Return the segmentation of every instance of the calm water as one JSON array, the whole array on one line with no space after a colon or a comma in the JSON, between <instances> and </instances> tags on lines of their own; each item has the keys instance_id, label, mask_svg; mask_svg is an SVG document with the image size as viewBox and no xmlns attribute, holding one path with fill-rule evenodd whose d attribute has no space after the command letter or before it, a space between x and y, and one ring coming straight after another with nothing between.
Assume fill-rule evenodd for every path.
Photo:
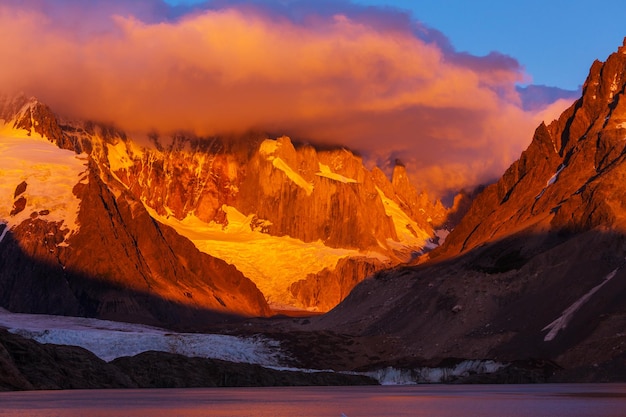
<instances>
[{"instance_id":1,"label":"calm water","mask_svg":"<svg viewBox=\"0 0 626 417\"><path fill-rule=\"evenodd\" d=\"M61 391L0 393L0 416L25 417L125 416L130 417L188 416L321 417L338 417L391 416L457 417L461 416L500 417L526 417L626 416L626 384L570 384L566 385L447 386L443 385L413 386L290 388L236 388L214 389L126 390Z\"/></svg>"}]
</instances>

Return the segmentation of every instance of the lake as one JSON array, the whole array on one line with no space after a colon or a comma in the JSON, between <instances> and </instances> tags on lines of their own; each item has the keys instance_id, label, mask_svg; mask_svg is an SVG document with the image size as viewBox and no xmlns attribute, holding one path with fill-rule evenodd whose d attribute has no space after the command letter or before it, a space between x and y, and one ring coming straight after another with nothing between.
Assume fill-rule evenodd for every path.
<instances>
[{"instance_id":1,"label":"lake","mask_svg":"<svg viewBox=\"0 0 626 417\"><path fill-rule=\"evenodd\" d=\"M0 393L0 417L69 417L88 416L93 417L116 416L137 417L186 416L315 417L371 417L390 416L457 417L461 416L500 417L575 417L579 416L608 417L622 417L626 415L626 384L543 384L539 385L424 385L402 386L345 387L231 388L117 390L36 391Z\"/></svg>"}]
</instances>

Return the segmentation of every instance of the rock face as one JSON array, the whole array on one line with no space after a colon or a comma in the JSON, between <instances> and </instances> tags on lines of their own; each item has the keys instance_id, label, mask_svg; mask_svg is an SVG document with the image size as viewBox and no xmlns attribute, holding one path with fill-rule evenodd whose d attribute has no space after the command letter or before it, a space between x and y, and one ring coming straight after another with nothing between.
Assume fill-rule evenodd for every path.
<instances>
[{"instance_id":1,"label":"rock face","mask_svg":"<svg viewBox=\"0 0 626 417\"><path fill-rule=\"evenodd\" d=\"M132 192L160 215L169 215L181 220L192 214L205 222L227 223L224 206L232 206L245 215L253 215L259 229L272 236L287 236L307 242L321 241L332 248L374 249L385 252L387 239L402 241L397 235L393 217L389 215L376 189L381 189L386 197L405 207L408 216L418 222L426 237L432 236L433 227L442 222L446 212L439 202L433 203L426 194L419 194L410 183L403 168L396 167L391 183L380 170L369 171L365 168L361 159L344 149L318 151L310 145L294 146L290 138L266 139L252 135L242 138L224 138L200 139L182 136L170 138L150 137L153 146L138 148L136 143L119 137L105 143L105 155L98 156Z\"/></svg>"},{"instance_id":2,"label":"rock face","mask_svg":"<svg viewBox=\"0 0 626 417\"><path fill-rule=\"evenodd\" d=\"M138 386L120 370L106 363L90 352L79 347L55 345L43 345L10 333L0 328L0 391L41 389L116 388L130 388Z\"/></svg>"},{"instance_id":3,"label":"rock face","mask_svg":"<svg viewBox=\"0 0 626 417\"><path fill-rule=\"evenodd\" d=\"M420 259L418 265L382 271L357 286L343 303L326 315L312 320L304 329L330 329L343 334L386 337L397 345L395 356L406 361L453 357L509 361L531 358L553 361L572 375L599 375L592 368L607 370L623 362L623 353L626 349L626 305L623 301L626 296L626 151L626 46L622 46L603 63L594 62L581 96L556 122L538 127L529 147L496 184L489 186L475 199L468 212L443 245Z\"/></svg>"},{"instance_id":4,"label":"rock face","mask_svg":"<svg viewBox=\"0 0 626 417\"><path fill-rule=\"evenodd\" d=\"M451 256L468 250L487 241L494 241L517 230L580 232L601 227L623 231L625 214L623 203L624 150L626 135L626 100L623 95L626 81L626 47L622 46L603 63L595 61L583 88L583 96L550 125L539 125L529 147L496 184L487 187L458 226L438 255Z\"/></svg>"},{"instance_id":5,"label":"rock face","mask_svg":"<svg viewBox=\"0 0 626 417\"><path fill-rule=\"evenodd\" d=\"M317 150L309 145L295 146L287 136L273 140L253 134L235 138L198 138L188 135L131 137L112 127L81 121L65 121L35 99L0 97L0 115L5 156L15 153L31 156L30 146L49 152L44 143L72 152L54 157L55 166L48 161L31 161L32 170L25 174L22 167L13 165L0 208L0 248L3 252L0 280L0 305L15 311L83 315L170 325L215 319L215 315L264 316L271 314L266 301L283 308L302 308L325 312L336 305L368 274L407 260L435 245L431 241L439 224L443 223L446 210L410 185L403 166L396 166L391 181L379 169L366 170L361 159L345 149ZM287 252L302 261L282 260ZM65 168L71 162L74 175ZM49 180L55 175L65 182Z\"/></svg>"},{"instance_id":6,"label":"rock face","mask_svg":"<svg viewBox=\"0 0 626 417\"><path fill-rule=\"evenodd\" d=\"M370 171L365 168L361 159L344 149L318 151L309 145L295 146L289 138L263 139L253 136L245 138L201 140L182 137L166 138L151 137L154 146L138 150L132 142L120 139L114 144L106 143L107 156L100 158L135 196L140 199L165 221L194 241L201 250L224 259L242 269L259 287L271 303L276 305L326 311L341 301L333 284L329 287L303 277L333 273L344 277L339 294L347 294L353 285L361 281L375 264L379 269L412 259L416 254L434 246L431 241L437 227L445 221L446 210L439 202L433 203L425 193L420 194L408 180L404 167L396 166L391 181L378 168ZM247 265L253 260L258 265L280 257L283 252L292 252L295 241L302 242L310 254L317 251L320 262L295 262L273 269L271 277ZM247 240L257 245L260 235L276 237L260 254L254 254L249 248L235 248L225 255L225 246L218 249L219 240L238 241ZM175 222L191 219L213 226L212 242L207 244L197 232L184 232ZM339 260L348 257L364 264L360 267L337 271ZM243 226L250 236L232 237ZM221 229L229 231L222 237L214 237ZM244 226L239 224L236 216L247 219ZM316 297L302 296L314 292ZM330 259L328 253L339 253Z\"/></svg>"},{"instance_id":7,"label":"rock face","mask_svg":"<svg viewBox=\"0 0 626 417\"><path fill-rule=\"evenodd\" d=\"M338 261L337 266L333 269L326 268L322 271L315 274L310 274L304 279L293 283L290 288L291 293L305 306L314 306L323 311L330 310L340 303L361 280L360 277L367 277L378 271L383 269L388 266L375 259L359 258L344 258Z\"/></svg>"},{"instance_id":8,"label":"rock face","mask_svg":"<svg viewBox=\"0 0 626 417\"><path fill-rule=\"evenodd\" d=\"M232 266L200 252L186 239L180 236L168 227L154 222L140 204L122 193L117 199L95 174L91 172L88 184L76 188L76 192L82 203L78 218L81 225L80 232L66 239L63 234L62 225L35 218L24 221L12 229L0 243L3 255L1 261L0 298L4 307L14 311L87 316L174 326L214 319L225 315L262 316L270 313L262 295L254 285Z\"/></svg>"}]
</instances>

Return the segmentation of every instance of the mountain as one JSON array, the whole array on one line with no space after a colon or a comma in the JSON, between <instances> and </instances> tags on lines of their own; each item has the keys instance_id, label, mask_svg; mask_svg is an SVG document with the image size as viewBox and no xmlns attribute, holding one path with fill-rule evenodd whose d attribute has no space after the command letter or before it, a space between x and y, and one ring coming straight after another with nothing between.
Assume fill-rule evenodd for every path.
<instances>
[{"instance_id":1,"label":"mountain","mask_svg":"<svg viewBox=\"0 0 626 417\"><path fill-rule=\"evenodd\" d=\"M358 339L384 340L386 347L379 345L386 357L378 356L381 364L413 364L459 358L503 361L532 360L535 365L548 363L562 375L594 375L589 379L600 380L617 369L626 370L626 303L626 128L626 38L624 44L604 62L594 61L582 90L582 96L555 121L537 128L529 146L496 183L487 187L476 197L467 213L441 246L407 266L402 266L379 272L356 287L340 305L326 315L300 326L301 331L329 330Z\"/></svg>"},{"instance_id":2,"label":"mountain","mask_svg":"<svg viewBox=\"0 0 626 417\"><path fill-rule=\"evenodd\" d=\"M410 184L404 167L397 164L390 179L379 169L367 170L361 158L346 149L317 149L309 145L294 145L288 137L271 139L255 134L233 137L200 138L190 134L158 135L130 135L114 127L87 121L67 120L33 97L0 97L0 254L0 306L13 311L86 316L173 326L192 327L236 317L267 317L275 309L304 309L325 311L337 305L367 274L404 262L436 246L437 226L444 224L446 209Z\"/></svg>"},{"instance_id":3,"label":"mountain","mask_svg":"<svg viewBox=\"0 0 626 417\"><path fill-rule=\"evenodd\" d=\"M30 102L21 106L12 127L4 128L2 142L2 217L7 223L3 224L0 242L2 254L0 262L0 297L2 305L14 311L79 315L173 325L235 315L252 316L268 316L270 311L262 295L254 284L233 267L220 260L202 253L172 229L153 220L139 200L110 178L111 174L86 153L63 150L35 134L35 130L21 130L30 123L49 135L59 134L60 130L49 110L40 104ZM79 152L94 144L82 142Z\"/></svg>"},{"instance_id":4,"label":"mountain","mask_svg":"<svg viewBox=\"0 0 626 417\"><path fill-rule=\"evenodd\" d=\"M415 253L434 246L435 226L444 222L446 211L440 203L431 203L426 193L419 194L409 182L404 167L395 166L391 182L380 169L367 170L361 159L345 149L318 150L306 145L296 147L288 137L265 139L252 135L246 138L191 139L187 137L149 138L154 145L137 151L134 142L122 140L108 146L107 162L116 177L147 206L154 218L173 227L181 234L191 239L199 249L233 264L257 284L272 306L279 308L298 308L325 311L335 306L367 272L384 268L411 259ZM313 278L320 273L341 285L328 286ZM353 259L350 263L342 262L341 277L336 272L338 263L347 258ZM317 296L312 298L304 294L312 292Z\"/></svg>"},{"instance_id":5,"label":"mountain","mask_svg":"<svg viewBox=\"0 0 626 417\"><path fill-rule=\"evenodd\" d=\"M511 235L518 231L556 231L577 233L601 228L618 231L623 230L624 208L620 192L626 134L626 104L623 100L626 62L625 50L622 46L617 53L611 55L605 63L594 62L583 88L583 95L555 121L547 126L543 124L538 127L529 147L496 184L485 189L440 253L449 255L458 254L485 242Z\"/></svg>"}]
</instances>

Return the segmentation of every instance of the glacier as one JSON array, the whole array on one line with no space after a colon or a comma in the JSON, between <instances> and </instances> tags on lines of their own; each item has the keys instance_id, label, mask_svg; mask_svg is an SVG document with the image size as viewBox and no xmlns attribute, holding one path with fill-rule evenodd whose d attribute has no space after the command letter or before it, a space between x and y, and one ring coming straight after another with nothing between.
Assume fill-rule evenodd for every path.
<instances>
[{"instance_id":1,"label":"glacier","mask_svg":"<svg viewBox=\"0 0 626 417\"><path fill-rule=\"evenodd\" d=\"M103 360L110 361L123 356L133 356L146 351L159 351L184 355L184 356L210 358L234 362L257 364L269 367L284 367L285 357L276 341L261 336L243 337L215 334L187 333L179 333L160 328L144 325L117 322L88 318L15 313L0 308L0 327L4 327L10 332L43 343L78 346L87 349Z\"/></svg>"}]
</instances>

